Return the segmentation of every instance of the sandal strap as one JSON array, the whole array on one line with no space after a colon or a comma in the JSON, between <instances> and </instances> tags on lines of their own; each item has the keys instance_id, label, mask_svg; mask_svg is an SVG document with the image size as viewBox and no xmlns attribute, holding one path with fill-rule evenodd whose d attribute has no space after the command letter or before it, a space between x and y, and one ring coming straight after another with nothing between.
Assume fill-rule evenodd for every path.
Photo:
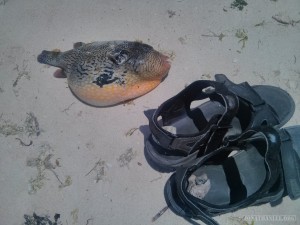
<instances>
[{"instance_id":1,"label":"sandal strap","mask_svg":"<svg viewBox=\"0 0 300 225\"><path fill-rule=\"evenodd\" d=\"M253 116L252 117L252 122L251 120L247 128L253 127L257 127L265 123L267 123L267 125L275 125L279 124L279 119L273 108L264 101L260 96L249 84L250 83L245 82L238 84L236 84L231 81L223 74L216 74L215 77L216 81L223 83L229 90L235 94L243 101L248 105L251 107L252 112Z\"/></svg>"},{"instance_id":2,"label":"sandal strap","mask_svg":"<svg viewBox=\"0 0 300 225\"><path fill-rule=\"evenodd\" d=\"M190 208L197 219L199 219L208 224L218 224L211 217L225 213L234 211L248 206L275 201L282 197L283 193L283 184L280 183L279 188L272 193L269 193L270 190L279 179L282 182L283 177L280 165L280 137L278 133L274 128L268 127L261 128L249 130L238 137L234 138L233 137L227 142L227 146L222 147L214 151L209 154L195 160L193 165L189 167L181 168L176 171L176 182L178 195L183 202ZM208 204L201 200L189 194L186 189L186 184L188 181L188 176L207 161L214 156L228 150L232 147L237 146L246 139L257 133L260 132L264 137L267 143L268 149L265 154L266 167L267 171L267 176L260 190L254 194L239 202L234 203L230 206L226 207L215 206L211 204Z\"/></svg>"},{"instance_id":3,"label":"sandal strap","mask_svg":"<svg viewBox=\"0 0 300 225\"><path fill-rule=\"evenodd\" d=\"M300 149L298 144L293 143L293 142L297 142L299 140L292 140L292 137L290 133L295 127L288 127L290 128L282 129L280 130L281 142L282 140L281 149L282 164L283 170L285 183L286 193L292 200L294 200L300 197L300 163L299 165L300 159ZM296 135L298 136L298 132L292 136L296 139Z\"/></svg>"},{"instance_id":4,"label":"sandal strap","mask_svg":"<svg viewBox=\"0 0 300 225\"><path fill-rule=\"evenodd\" d=\"M246 101L251 102L251 103L254 107L257 106L261 105L265 103L263 99L261 99L261 98L249 84L248 82L244 82L239 84L236 84L228 79L224 74L216 74L215 76L215 80L224 84L229 90L237 95Z\"/></svg>"},{"instance_id":5,"label":"sandal strap","mask_svg":"<svg viewBox=\"0 0 300 225\"><path fill-rule=\"evenodd\" d=\"M185 155L191 154L195 150L203 146L202 148L209 149L214 147L210 145L205 148L208 139L215 140L211 143L220 144L225 134L230 127L230 123L238 109L238 98L232 93L222 84L216 81L203 80L194 82L182 91L172 98L163 103L155 112L149 122L149 126L152 133L159 145L171 153L175 151ZM189 135L172 134L161 127L158 122L158 117L162 116L163 125L167 125L170 120L179 116L185 111L194 121L195 126L202 125L202 130L200 126L198 134L187 136ZM205 99L208 98L213 101L217 101L223 104L225 108L223 115L214 115L208 122L206 119L201 111L202 110L197 110L194 116L191 115L190 105L192 101ZM214 90L212 91L204 91L211 86ZM203 130L203 124L207 124L205 128Z\"/></svg>"}]
</instances>

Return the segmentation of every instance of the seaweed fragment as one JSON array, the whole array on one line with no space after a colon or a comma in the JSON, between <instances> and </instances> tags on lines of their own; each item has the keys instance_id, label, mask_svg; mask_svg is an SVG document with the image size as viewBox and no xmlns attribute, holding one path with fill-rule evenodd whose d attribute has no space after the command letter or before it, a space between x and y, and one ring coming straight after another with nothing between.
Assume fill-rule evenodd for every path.
<instances>
[{"instance_id":1,"label":"seaweed fragment","mask_svg":"<svg viewBox=\"0 0 300 225\"><path fill-rule=\"evenodd\" d=\"M248 36L246 31L243 29L238 29L235 34L236 37L239 38L239 43L242 42L242 48L241 46L242 50L245 46L246 41L248 40Z\"/></svg>"},{"instance_id":2,"label":"seaweed fragment","mask_svg":"<svg viewBox=\"0 0 300 225\"><path fill-rule=\"evenodd\" d=\"M68 114L67 111L69 111L71 107L71 106L75 104L75 102L72 103L67 107L60 112L64 112L64 113Z\"/></svg>"},{"instance_id":3,"label":"seaweed fragment","mask_svg":"<svg viewBox=\"0 0 300 225\"><path fill-rule=\"evenodd\" d=\"M57 174L54 170L57 167L51 162L51 158L53 157L52 151L53 151L52 147L48 144L43 144L40 148L42 149L38 157L36 158L31 158L27 159L26 164L29 167L35 167L37 170L37 175L29 180L29 188L28 193L30 194L34 194L40 189L44 186L44 181L46 178L46 170L48 170L52 172L55 176L60 184L58 188L62 188L68 186L72 184L72 180L70 176L66 176L65 180L66 181L62 182Z\"/></svg>"},{"instance_id":4,"label":"seaweed fragment","mask_svg":"<svg viewBox=\"0 0 300 225\"><path fill-rule=\"evenodd\" d=\"M287 25L287 26L289 25L294 26L299 23L300 23L300 20L290 20L292 19L286 20L288 21L282 19L277 16L272 16L272 19L279 23L283 25Z\"/></svg>"},{"instance_id":5,"label":"seaweed fragment","mask_svg":"<svg viewBox=\"0 0 300 225\"><path fill-rule=\"evenodd\" d=\"M31 178L29 181L30 185L28 193L31 194L35 194L38 190L42 188L44 184L45 174L39 171L38 169L38 173L36 177L35 178Z\"/></svg>"},{"instance_id":6,"label":"seaweed fragment","mask_svg":"<svg viewBox=\"0 0 300 225\"><path fill-rule=\"evenodd\" d=\"M8 0L0 0L0 5L5 5Z\"/></svg>"},{"instance_id":7,"label":"seaweed fragment","mask_svg":"<svg viewBox=\"0 0 300 225\"><path fill-rule=\"evenodd\" d=\"M231 8L238 8L240 11L243 10L244 7L248 5L248 3L244 0L235 0L235 1L231 3Z\"/></svg>"},{"instance_id":8,"label":"seaweed fragment","mask_svg":"<svg viewBox=\"0 0 300 225\"><path fill-rule=\"evenodd\" d=\"M203 34L200 36L207 37L216 37L220 40L218 41L222 41L222 39L227 35L225 35L221 32L219 35L211 31L208 31L212 34Z\"/></svg>"},{"instance_id":9,"label":"seaweed fragment","mask_svg":"<svg viewBox=\"0 0 300 225\"><path fill-rule=\"evenodd\" d=\"M84 176L88 176L92 171L95 171L96 172L96 176L95 181L97 184L101 179L102 181L105 175L105 168L106 164L104 160L99 159L95 164L94 167Z\"/></svg>"},{"instance_id":10,"label":"seaweed fragment","mask_svg":"<svg viewBox=\"0 0 300 225\"><path fill-rule=\"evenodd\" d=\"M33 213L33 215L26 215L25 213L24 217L25 221L24 225L57 225L62 224L58 221L60 217L60 214L55 214L54 217L54 221L51 221L49 218L49 216L39 216L35 214L37 213Z\"/></svg>"},{"instance_id":11,"label":"seaweed fragment","mask_svg":"<svg viewBox=\"0 0 300 225\"><path fill-rule=\"evenodd\" d=\"M49 161L51 157L51 154L48 153L49 149L42 151L37 158L33 158L27 159L26 164L29 167L35 167L37 170L37 174L34 178L30 178L29 183L30 185L28 193L31 194L35 194L38 190L42 188L44 184L45 176L46 165L48 164L48 167L50 163L46 161ZM46 148L51 148L51 147L47 145Z\"/></svg>"},{"instance_id":12,"label":"seaweed fragment","mask_svg":"<svg viewBox=\"0 0 300 225\"><path fill-rule=\"evenodd\" d=\"M89 218L88 220L87 218L86 225L90 224L89 223L89 222L95 220L93 218Z\"/></svg>"},{"instance_id":13,"label":"seaweed fragment","mask_svg":"<svg viewBox=\"0 0 300 225\"><path fill-rule=\"evenodd\" d=\"M158 212L152 219L151 221L154 222L166 212L169 208L170 207L166 206Z\"/></svg>"},{"instance_id":14,"label":"seaweed fragment","mask_svg":"<svg viewBox=\"0 0 300 225\"><path fill-rule=\"evenodd\" d=\"M73 224L77 224L78 222L78 217L79 209L77 208L71 211L71 215L73 219Z\"/></svg>"},{"instance_id":15,"label":"seaweed fragment","mask_svg":"<svg viewBox=\"0 0 300 225\"><path fill-rule=\"evenodd\" d=\"M28 113L27 114L27 118L26 118L23 126L17 125L19 124L14 123L9 120L5 120L0 117L0 134L2 134L6 136L24 134L25 132L28 136L29 137L35 135L35 136L39 136L41 132L38 121L34 113L30 112ZM21 142L21 145L23 145L23 144ZM26 146L28 145L24 145Z\"/></svg>"},{"instance_id":16,"label":"seaweed fragment","mask_svg":"<svg viewBox=\"0 0 300 225\"><path fill-rule=\"evenodd\" d=\"M128 148L130 149L127 149L125 153L121 154L117 160L118 160L120 168L121 167L128 166L128 164L129 164L131 160L135 158L136 154L135 151L134 153L132 148Z\"/></svg>"},{"instance_id":17,"label":"seaweed fragment","mask_svg":"<svg viewBox=\"0 0 300 225\"><path fill-rule=\"evenodd\" d=\"M59 188L63 188L71 185L72 183L72 181L71 176L66 176L65 180L63 183L62 182L60 186L59 184Z\"/></svg>"},{"instance_id":18,"label":"seaweed fragment","mask_svg":"<svg viewBox=\"0 0 300 225\"><path fill-rule=\"evenodd\" d=\"M30 113L27 113L27 117L25 121L25 128L26 132L28 135L29 136L36 135L34 136L39 136L41 132L37 118L32 112L28 112Z\"/></svg>"},{"instance_id":19,"label":"seaweed fragment","mask_svg":"<svg viewBox=\"0 0 300 225\"><path fill-rule=\"evenodd\" d=\"M126 137L131 136L132 136L133 133L137 130L139 129L137 128L131 128L130 130L125 133L125 135Z\"/></svg>"},{"instance_id":20,"label":"seaweed fragment","mask_svg":"<svg viewBox=\"0 0 300 225\"><path fill-rule=\"evenodd\" d=\"M0 134L2 134L7 137L8 136L13 135L17 135L23 132L24 130L24 128L8 120L2 120L3 122L4 123L0 124ZM1 123L1 119L0 121Z\"/></svg>"},{"instance_id":21,"label":"seaweed fragment","mask_svg":"<svg viewBox=\"0 0 300 225\"><path fill-rule=\"evenodd\" d=\"M179 36L178 41L183 45L187 44L186 39L187 39L186 35L185 37L180 37Z\"/></svg>"},{"instance_id":22,"label":"seaweed fragment","mask_svg":"<svg viewBox=\"0 0 300 225\"><path fill-rule=\"evenodd\" d=\"M22 68L20 69L19 70L19 66L17 63L16 66L13 70L16 70L18 75L14 82L13 83L13 88L15 88L18 84L19 81L24 77L28 79L29 81L30 79L30 72L31 71L27 70L28 65L27 62L28 62L27 60L23 60ZM15 89L13 90L16 96L20 95L18 94L18 90Z\"/></svg>"},{"instance_id":23,"label":"seaweed fragment","mask_svg":"<svg viewBox=\"0 0 300 225\"><path fill-rule=\"evenodd\" d=\"M162 174L160 172L160 176L151 180L150 182L152 182L162 179Z\"/></svg>"},{"instance_id":24,"label":"seaweed fragment","mask_svg":"<svg viewBox=\"0 0 300 225\"><path fill-rule=\"evenodd\" d=\"M211 75L209 73L205 73L201 75L201 78L210 79L211 79Z\"/></svg>"},{"instance_id":25,"label":"seaweed fragment","mask_svg":"<svg viewBox=\"0 0 300 225\"><path fill-rule=\"evenodd\" d=\"M265 20L263 20L263 21L254 25L255 27L264 26L265 24Z\"/></svg>"},{"instance_id":26,"label":"seaweed fragment","mask_svg":"<svg viewBox=\"0 0 300 225\"><path fill-rule=\"evenodd\" d=\"M246 221L244 217L240 218L241 217L236 217L233 216L229 217L229 220L231 220L232 224L233 225L254 225L254 220L253 220L249 223L250 222Z\"/></svg>"},{"instance_id":27,"label":"seaweed fragment","mask_svg":"<svg viewBox=\"0 0 300 225\"><path fill-rule=\"evenodd\" d=\"M19 140L21 146L26 146L27 147L32 145L33 143L31 139L30 142L27 144L22 140L20 138L16 138L14 139Z\"/></svg>"},{"instance_id":28,"label":"seaweed fragment","mask_svg":"<svg viewBox=\"0 0 300 225\"><path fill-rule=\"evenodd\" d=\"M171 10L167 10L167 11L169 18L171 18L176 15L176 12Z\"/></svg>"}]
</instances>

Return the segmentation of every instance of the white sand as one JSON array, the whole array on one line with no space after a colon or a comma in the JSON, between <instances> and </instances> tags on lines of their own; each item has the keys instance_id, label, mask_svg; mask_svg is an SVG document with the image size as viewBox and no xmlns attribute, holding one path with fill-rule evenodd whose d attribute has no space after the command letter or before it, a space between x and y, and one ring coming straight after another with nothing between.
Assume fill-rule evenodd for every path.
<instances>
[{"instance_id":1,"label":"white sand","mask_svg":"<svg viewBox=\"0 0 300 225\"><path fill-rule=\"evenodd\" d=\"M24 132L14 135L5 136L0 133L0 225L19 225L24 223L24 214L50 215L52 221L55 213L61 214L61 222L65 225L78 224L82 225L117 224L131 225L140 224L151 224L152 217L166 205L163 194L163 187L170 174L160 174L150 167L144 158L144 135L138 130L126 138L125 133L132 128L138 128L148 123L143 111L150 108L154 108L181 90L187 84L199 79L212 79L215 73L225 73L235 82L248 81L252 84L271 84L287 90L294 98L297 106L300 102L300 24L283 26L271 18L275 15L286 21L300 19L300 0L257 1L252 0L242 11L230 8L231 0L217 1L179 0L175 1L117 0L104 1L56 0L47 1L35 0L6 0L5 5L0 5L0 105L1 125L5 119L22 126L29 112L33 112L42 131L40 135L28 137ZM151 45L155 48L175 55L169 75L165 81L152 92L134 101L134 105L121 105L103 109L90 107L78 101L67 88L66 80L54 78L52 74L57 69L44 66L36 62L36 57L42 50L58 48L65 50L72 48L73 43L79 41L87 42L116 39L121 40L140 40ZM284 224L300 224L300 201L295 201L285 198L282 204L274 208L267 205L245 209L233 214L228 214L215 218L222 224L232 224L228 218L233 215L241 217L249 215L296 215L298 222L288 222ZM44 171L44 185L33 194L28 194L29 180L37 176L37 168L25 165L28 159L38 157L42 150L47 150L45 154L54 154L50 161L54 164L57 159L60 166L53 169L63 183L67 175L71 177L72 183L69 187L59 188L60 183L49 169ZM169 210L154 223L163 225L189 224ZM118 158L131 148L133 152L133 158L128 165L121 167ZM235 34L238 29L244 29L248 36L244 49ZM300 124L300 112L298 106L294 115L288 125ZM21 146L16 137L28 144L31 139L34 143L29 147ZM201 36L214 34L224 34L222 41L215 37ZM100 158L102 160L93 172L85 176ZM102 175L96 184L97 172ZM261 27L255 25L265 21ZM267 223L255 222L255 224L272 224Z\"/></svg>"}]
</instances>

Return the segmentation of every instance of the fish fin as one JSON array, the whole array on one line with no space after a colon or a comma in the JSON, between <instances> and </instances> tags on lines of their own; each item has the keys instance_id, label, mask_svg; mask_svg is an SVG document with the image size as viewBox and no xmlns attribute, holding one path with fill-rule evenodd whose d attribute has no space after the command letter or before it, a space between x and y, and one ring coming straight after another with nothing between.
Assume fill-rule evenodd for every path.
<instances>
[{"instance_id":1,"label":"fish fin","mask_svg":"<svg viewBox=\"0 0 300 225\"><path fill-rule=\"evenodd\" d=\"M38 55L37 60L40 63L49 65L61 68L63 68L63 63L61 59L61 57L62 53L57 51L49 51L43 50L41 54Z\"/></svg>"}]
</instances>

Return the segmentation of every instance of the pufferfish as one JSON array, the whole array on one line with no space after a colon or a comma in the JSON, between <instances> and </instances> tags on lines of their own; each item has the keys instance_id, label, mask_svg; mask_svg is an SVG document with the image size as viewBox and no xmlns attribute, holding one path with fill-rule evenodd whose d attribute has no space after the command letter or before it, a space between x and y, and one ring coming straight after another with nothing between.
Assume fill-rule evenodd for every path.
<instances>
[{"instance_id":1,"label":"pufferfish","mask_svg":"<svg viewBox=\"0 0 300 225\"><path fill-rule=\"evenodd\" d=\"M90 105L97 106L112 106L141 96L149 92L160 84L168 73L171 66L168 57L157 51L150 46L146 44L138 42L122 41L107 41L105 42L94 42L86 44L81 42L75 43L73 49L65 52L55 51L48 51L44 50L37 58L38 62L60 68L67 78L68 84L74 95L82 101Z\"/></svg>"}]
</instances>

